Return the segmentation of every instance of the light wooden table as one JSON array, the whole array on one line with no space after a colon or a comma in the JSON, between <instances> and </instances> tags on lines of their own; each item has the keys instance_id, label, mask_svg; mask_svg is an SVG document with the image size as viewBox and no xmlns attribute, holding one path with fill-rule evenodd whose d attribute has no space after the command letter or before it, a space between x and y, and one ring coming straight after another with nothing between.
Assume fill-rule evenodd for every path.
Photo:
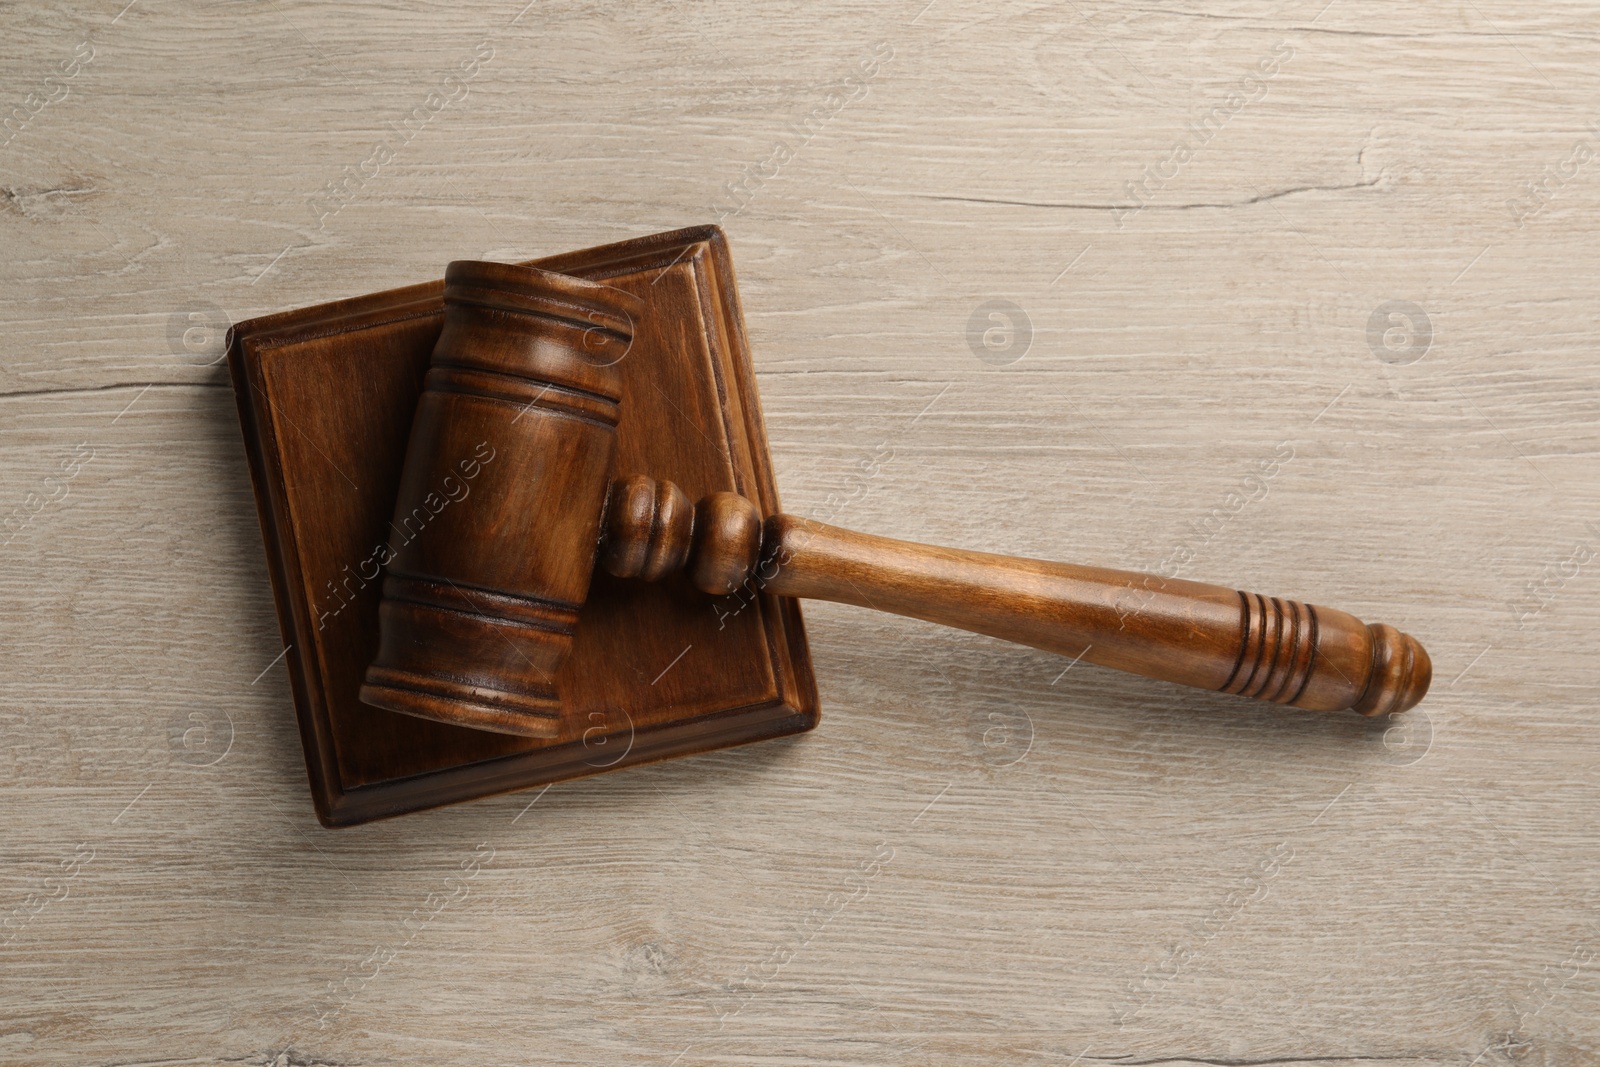
<instances>
[{"instance_id":1,"label":"light wooden table","mask_svg":"<svg viewBox=\"0 0 1600 1067\"><path fill-rule=\"evenodd\" d=\"M1170 5L991 3L401 6L91 0L0 12L0 428L0 658L4 771L0 891L0 1062L11 1064L1322 1064L1600 1063L1600 810L1595 633L1600 626L1600 368L1594 360L1600 187L1600 19L1591 3L1198 0ZM1296 713L1148 682L965 634L824 604L806 608L825 716L815 734L339 832L320 830L311 810L232 395L217 358L226 321L435 277L449 258L521 259L720 218L736 255L777 471L788 509L875 533L1080 562L1152 567L1179 556L1183 575L1337 606L1419 635L1437 663L1434 694L1401 725Z\"/></svg>"}]
</instances>

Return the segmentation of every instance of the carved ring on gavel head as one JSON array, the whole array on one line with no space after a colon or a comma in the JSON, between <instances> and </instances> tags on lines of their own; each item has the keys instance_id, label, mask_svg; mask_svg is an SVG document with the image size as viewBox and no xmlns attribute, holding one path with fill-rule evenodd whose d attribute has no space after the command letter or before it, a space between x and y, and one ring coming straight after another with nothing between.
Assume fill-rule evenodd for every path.
<instances>
[{"instance_id":1,"label":"carved ring on gavel head","mask_svg":"<svg viewBox=\"0 0 1600 1067\"><path fill-rule=\"evenodd\" d=\"M379 619L380 643L359 695L364 702L392 710L502 733L553 738L561 725L555 677L571 646L579 609L587 596L622 394L618 363L626 354L642 304L635 296L604 285L526 267L465 261L450 264L444 283L445 318L416 409L393 521Z\"/></svg>"},{"instance_id":2,"label":"carved ring on gavel head","mask_svg":"<svg viewBox=\"0 0 1600 1067\"><path fill-rule=\"evenodd\" d=\"M1407 710L1423 698L1431 680L1431 660L1417 640L1387 625L1367 625L1346 612L1186 580L935 547L861 534L785 514L762 516L754 503L734 493L714 493L693 504L677 486L637 473L613 480L612 454L621 398L614 364L625 354L641 305L620 290L530 268L458 261L447 271L445 321L415 418L396 511L380 615L380 644L360 699L388 709L502 733L555 738L561 723L554 679L568 651L596 560L613 576L654 581L681 570L699 590L717 597L743 591L836 601L953 626L1153 678L1315 710L1352 710L1372 717ZM472 507L428 509L449 497L444 481L478 463ZM434 517L410 539L419 510Z\"/></svg>"}]
</instances>

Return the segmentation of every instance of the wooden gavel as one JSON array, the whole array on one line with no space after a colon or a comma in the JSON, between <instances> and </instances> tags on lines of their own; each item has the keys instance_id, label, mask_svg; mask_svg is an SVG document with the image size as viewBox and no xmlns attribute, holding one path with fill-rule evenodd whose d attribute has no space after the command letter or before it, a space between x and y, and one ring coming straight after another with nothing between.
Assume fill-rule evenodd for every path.
<instances>
[{"instance_id":1,"label":"wooden gavel","mask_svg":"<svg viewBox=\"0 0 1600 1067\"><path fill-rule=\"evenodd\" d=\"M786 514L766 516L744 496L720 491L693 504L676 485L637 474L613 480L612 461L623 390L617 364L626 356L643 303L620 289L528 267L466 261L451 263L446 274L444 321L415 415L395 511L381 605L379 649L359 694L364 702L393 711L496 732L551 739L561 732L561 704L554 680L568 654L596 560L613 576L653 581L681 571L704 593L723 597L742 590L837 601L966 629L1153 678L1315 710L1353 710L1369 717L1407 710L1423 698L1431 681L1431 660L1417 640L1385 624L1367 625L1346 612L1184 580L936 547L862 534Z\"/></svg>"}]
</instances>

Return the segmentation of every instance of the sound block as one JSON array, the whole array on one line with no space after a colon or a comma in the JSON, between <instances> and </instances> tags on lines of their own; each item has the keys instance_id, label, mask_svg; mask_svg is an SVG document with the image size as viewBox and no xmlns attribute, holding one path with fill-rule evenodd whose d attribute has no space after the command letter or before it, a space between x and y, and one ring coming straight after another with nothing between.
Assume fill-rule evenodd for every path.
<instances>
[{"instance_id":1,"label":"sound block","mask_svg":"<svg viewBox=\"0 0 1600 1067\"><path fill-rule=\"evenodd\" d=\"M381 545L386 544L412 417L443 317L442 280L250 320L232 328L229 357L316 813L324 826L344 826L609 770L805 731L819 721L817 693L798 603L751 592L717 599L698 592L680 576L655 584L615 579L597 569L578 623L574 649L557 682L564 706L561 733L551 740L499 735L401 715L362 704L357 694L377 643ZM692 500L716 491L740 492L770 516L779 507L730 257L720 229L701 226L534 261L533 266L605 282L643 297L648 308L625 360L616 474L643 473L677 482Z\"/></svg>"}]
</instances>

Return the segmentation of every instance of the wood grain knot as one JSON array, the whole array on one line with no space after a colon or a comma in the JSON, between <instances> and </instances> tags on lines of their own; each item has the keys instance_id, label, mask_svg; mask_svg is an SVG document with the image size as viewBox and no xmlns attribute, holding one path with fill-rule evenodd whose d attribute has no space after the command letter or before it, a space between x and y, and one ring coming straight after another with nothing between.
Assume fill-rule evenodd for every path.
<instances>
[{"instance_id":1,"label":"wood grain knot","mask_svg":"<svg viewBox=\"0 0 1600 1067\"><path fill-rule=\"evenodd\" d=\"M762 521L755 504L737 494L725 492L711 493L692 506L682 490L671 481L658 481L643 475L631 475L613 482L607 504L599 560L604 570L617 577L656 580L683 569L697 588L712 595L728 595L741 586L749 577L756 564L761 545Z\"/></svg>"},{"instance_id":2,"label":"wood grain knot","mask_svg":"<svg viewBox=\"0 0 1600 1067\"><path fill-rule=\"evenodd\" d=\"M1299 602L1240 591L1242 640L1239 656L1232 674L1220 691L1287 704L1297 700L1310 680L1316 656L1318 623L1314 607Z\"/></svg>"}]
</instances>

